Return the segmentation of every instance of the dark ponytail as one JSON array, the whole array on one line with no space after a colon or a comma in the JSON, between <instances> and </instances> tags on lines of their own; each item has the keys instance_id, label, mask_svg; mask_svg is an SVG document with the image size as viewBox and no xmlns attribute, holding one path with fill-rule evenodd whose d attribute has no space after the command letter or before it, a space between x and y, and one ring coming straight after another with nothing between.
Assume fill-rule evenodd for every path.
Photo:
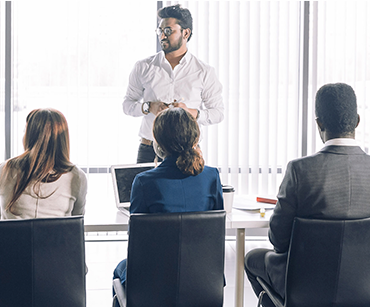
<instances>
[{"instance_id":1,"label":"dark ponytail","mask_svg":"<svg viewBox=\"0 0 370 307\"><path fill-rule=\"evenodd\" d=\"M176 164L180 171L185 174L195 176L201 173L204 168L204 161L201 150L198 145L200 133L199 127L194 117L188 112L181 108L170 108L159 113L154 122L153 133L155 139L164 155L165 156L169 156L174 155L178 156Z\"/></svg>"},{"instance_id":2,"label":"dark ponytail","mask_svg":"<svg viewBox=\"0 0 370 307\"><path fill-rule=\"evenodd\" d=\"M196 148L192 148L189 150L182 152L179 156L176 163L177 166L184 174L196 176L202 172L204 168L204 160L200 149L197 145Z\"/></svg>"}]
</instances>

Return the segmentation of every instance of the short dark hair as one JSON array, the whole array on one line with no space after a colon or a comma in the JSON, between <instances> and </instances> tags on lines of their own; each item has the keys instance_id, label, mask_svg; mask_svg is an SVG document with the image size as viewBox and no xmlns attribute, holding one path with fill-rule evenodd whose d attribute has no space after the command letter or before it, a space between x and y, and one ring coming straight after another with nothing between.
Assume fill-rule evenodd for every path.
<instances>
[{"instance_id":1,"label":"short dark hair","mask_svg":"<svg viewBox=\"0 0 370 307\"><path fill-rule=\"evenodd\" d=\"M153 128L153 134L156 142L159 146L161 151L167 156L178 156L176 164L182 173L189 175L196 175L202 172L204 167L204 162L201 151L198 145L200 134L200 130L197 121L190 113L183 109L178 107L166 109L158 114L154 121Z\"/></svg>"},{"instance_id":2,"label":"short dark hair","mask_svg":"<svg viewBox=\"0 0 370 307\"><path fill-rule=\"evenodd\" d=\"M337 83L333 84L327 84L323 86L317 91L316 95L315 110L316 116L329 132L339 134L346 134L354 131L358 123L357 104L355 92L351 86L343 83Z\"/></svg>"},{"instance_id":3,"label":"short dark hair","mask_svg":"<svg viewBox=\"0 0 370 307\"><path fill-rule=\"evenodd\" d=\"M191 14L189 10L185 8L182 8L180 4L176 4L176 5L164 7L159 10L158 11L158 17L162 19L167 18L174 18L178 20L178 24L180 25L182 29L190 29L191 31L188 40L189 41L192 35L193 31L193 20Z\"/></svg>"}]
</instances>

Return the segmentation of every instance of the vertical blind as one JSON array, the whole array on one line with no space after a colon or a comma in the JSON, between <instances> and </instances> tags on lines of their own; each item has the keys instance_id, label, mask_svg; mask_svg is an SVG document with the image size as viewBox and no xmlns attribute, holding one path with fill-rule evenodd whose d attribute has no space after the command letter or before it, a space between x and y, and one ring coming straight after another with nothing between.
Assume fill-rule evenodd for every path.
<instances>
[{"instance_id":1,"label":"vertical blind","mask_svg":"<svg viewBox=\"0 0 370 307\"><path fill-rule=\"evenodd\" d=\"M188 44L189 51L215 68L223 87L223 97L225 105L225 119L221 124L205 127L201 147L207 164L220 167L222 183L233 185L239 193L275 195L288 161L299 156L300 152L299 146L300 114L299 104L300 96L300 14L301 6L300 2L220 1L180 1L173 2L165 1L164 6L180 3L184 7L188 8L192 14L194 26L192 39Z\"/></svg>"},{"instance_id":2,"label":"vertical blind","mask_svg":"<svg viewBox=\"0 0 370 307\"><path fill-rule=\"evenodd\" d=\"M343 82L351 85L354 89L357 97L358 107L358 112L360 116L360 123L356 131L356 139L365 151L369 153L370 133L370 71L369 67L370 63L370 23L368 19L370 12L370 4L366 1L316 1L312 2L310 47L312 51L310 56L311 70L310 76L311 96L309 100L311 104L309 117L311 126L309 137L310 137L309 145L311 146L311 152L314 152L321 148L322 144L316 131L314 120L314 97L317 90L324 84L329 83Z\"/></svg>"},{"instance_id":3,"label":"vertical blind","mask_svg":"<svg viewBox=\"0 0 370 307\"><path fill-rule=\"evenodd\" d=\"M302 118L306 115L308 122L308 154L317 151L321 146L314 120L314 96L319 87L328 82L345 82L353 86L357 94L361 121L356 135L361 145L368 152L370 138L369 97L370 25L366 18L370 13L370 5L365 1L310 2L309 33L302 33L303 1L180 1L183 7L189 8L194 18L194 34L188 45L190 52L215 68L223 87L225 118L222 123L204 128L201 146L207 164L220 168L222 184L232 184L239 193L276 195L288 161L302 155ZM157 39L155 34L157 2L153 1L111 2L12 2L12 111L12 157L23 152L22 141L26 115L36 107L55 107L66 115L70 128L72 162L82 167L92 168L107 167L113 164L127 164L136 162L140 119L124 115L121 106L126 89L129 74L135 62L155 53ZM303 114L301 104L302 45L303 35L309 35L309 106L307 114ZM0 124L4 127L5 2L0 2L0 81ZM3 132L0 139L1 158L4 152L5 141ZM179 3L164 1L163 6Z\"/></svg>"}]
</instances>

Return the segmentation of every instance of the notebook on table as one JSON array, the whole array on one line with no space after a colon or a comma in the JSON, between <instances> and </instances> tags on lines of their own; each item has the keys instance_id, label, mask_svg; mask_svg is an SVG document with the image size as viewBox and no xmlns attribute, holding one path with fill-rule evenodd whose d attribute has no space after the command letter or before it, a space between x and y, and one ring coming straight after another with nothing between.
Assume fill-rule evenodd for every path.
<instances>
[{"instance_id":1,"label":"notebook on table","mask_svg":"<svg viewBox=\"0 0 370 307\"><path fill-rule=\"evenodd\" d=\"M140 173L154 168L156 163L143 163L141 164L113 165L111 167L111 171L113 184L113 188L115 197L116 207L125 214L128 215L130 214L130 201L131 189L133 181L136 175Z\"/></svg>"}]
</instances>

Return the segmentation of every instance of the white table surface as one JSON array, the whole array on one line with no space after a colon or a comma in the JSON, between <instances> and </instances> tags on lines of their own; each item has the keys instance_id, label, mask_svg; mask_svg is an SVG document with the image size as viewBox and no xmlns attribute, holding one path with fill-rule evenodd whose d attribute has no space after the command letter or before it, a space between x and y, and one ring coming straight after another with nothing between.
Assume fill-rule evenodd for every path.
<instances>
[{"instance_id":1,"label":"white table surface","mask_svg":"<svg viewBox=\"0 0 370 307\"><path fill-rule=\"evenodd\" d=\"M95 206L90 209L90 206L87 207L84 220L85 226L85 232L112 231L126 231L128 224L128 216L121 212L112 204L108 206L104 206L104 209ZM241 210L233 208L232 212L227 214L226 223L226 229L253 228L268 228L270 215L271 217L272 210L266 209L265 217L261 217L258 208L265 206L250 199L249 202L254 203L257 210ZM247 198L243 196L236 195L234 202L239 201L243 201ZM246 208L250 209L250 206Z\"/></svg>"}]
</instances>

